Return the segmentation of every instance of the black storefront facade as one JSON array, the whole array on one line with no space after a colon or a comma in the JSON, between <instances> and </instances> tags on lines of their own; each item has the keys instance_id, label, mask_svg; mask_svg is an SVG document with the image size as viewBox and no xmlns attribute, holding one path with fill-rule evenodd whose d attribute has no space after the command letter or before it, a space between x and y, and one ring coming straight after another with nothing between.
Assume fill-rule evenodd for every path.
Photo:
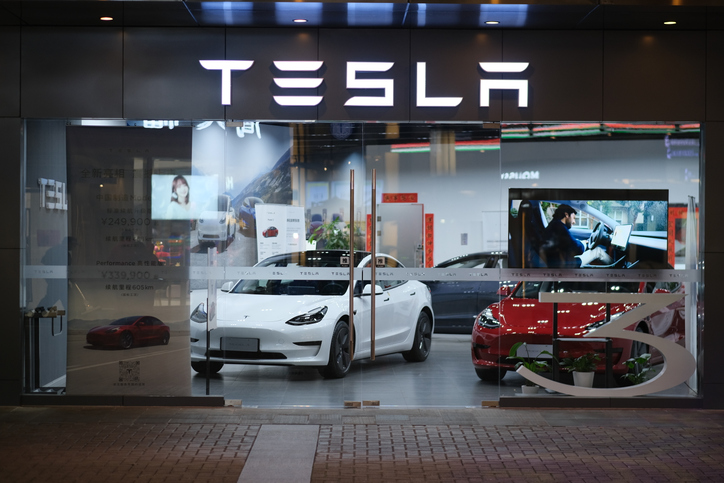
<instances>
[{"instance_id":1,"label":"black storefront facade","mask_svg":"<svg viewBox=\"0 0 724 483\"><path fill-rule=\"evenodd\" d=\"M110 184L118 172L113 152L84 161L84 152L74 152L76 167L52 171L58 152L65 156L77 130L99 128L98 120L140 131L147 119L171 133L200 121L225 123L228 128L250 129L246 136L258 135L259 125L372 124L477 124L492 131L525 124L671 125L683 130L697 124L699 141L696 206L699 222L696 267L690 270L697 279L696 343L692 351L697 365L697 390L689 397L619 399L618 404L636 406L676 405L711 408L723 407L724 373L717 362L718 345L724 335L714 294L718 293L722 251L716 214L716 184L723 170L717 161L724 153L724 68L721 61L724 48L724 30L704 27L689 30L588 28L575 29L343 28L307 27L150 27L130 25L93 27L8 25L0 28L0 126L6 182L2 195L8 218L1 249L5 270L3 300L9 309L3 325L0 372L0 402L6 405L86 402L104 404L118 400L90 389L56 395L53 403L27 387L34 353L46 358L45 347L28 345L28 317L39 297L28 296L29 278L92 280L99 268L93 266L50 275L37 272L41 253L29 254L28 236L45 249L71 235L90 251L90 237L101 236L97 243L116 243L114 231L83 231L73 205L103 203L103 199L77 188L84 176ZM66 232L44 233L39 212L46 216L69 217ZM33 206L39 193L49 193L35 178L55 181L55 189L42 206ZM173 139L160 157L169 162L183 157ZM113 299L113 282L96 280L107 287L102 295ZM541 187L575 188L569 181L563 186L541 181ZM171 390L157 394L190 401ZM590 404L590 400L572 398L571 406ZM508 170L503 161L498 169L501 179ZM517 274L532 281L538 272ZM138 398L135 402L153 404L153 399ZM63 331L53 320L50 331ZM29 217L39 221L31 231ZM29 158L38 168L27 168Z\"/></svg>"}]
</instances>

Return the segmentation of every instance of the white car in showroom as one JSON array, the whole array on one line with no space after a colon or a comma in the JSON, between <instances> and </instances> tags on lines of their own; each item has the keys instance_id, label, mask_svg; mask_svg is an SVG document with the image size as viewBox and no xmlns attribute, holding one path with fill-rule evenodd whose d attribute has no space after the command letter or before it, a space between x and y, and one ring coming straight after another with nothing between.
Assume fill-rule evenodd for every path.
<instances>
[{"instance_id":1,"label":"white car in showroom","mask_svg":"<svg viewBox=\"0 0 724 483\"><path fill-rule=\"evenodd\" d=\"M216 210L208 211L203 211L197 221L197 236L199 246L212 245L218 245L219 251L224 251L228 243L235 238L238 224L236 215L229 195L222 194L218 196Z\"/></svg>"},{"instance_id":2,"label":"white car in showroom","mask_svg":"<svg viewBox=\"0 0 724 483\"><path fill-rule=\"evenodd\" d=\"M271 280L243 279L236 282L227 282L217 294L216 309L217 328L210 331L209 373L216 373L226 364L243 364L315 366L325 378L342 378L349 372L352 359L370 358L371 354L371 285L369 281L356 281L352 288L354 309L353 352L349 350L349 280ZM429 289L422 282L402 280L376 280L375 355L401 353L408 362L426 361L430 351L434 320ZM207 370L206 289L191 292L191 364L193 369L203 375ZM349 259L349 253L342 250L317 250L276 255L265 259L256 267L342 267L342 257ZM371 258L370 253L355 252L355 267L369 267ZM377 254L377 260L384 259L386 268L403 266L391 256Z\"/></svg>"}]
</instances>

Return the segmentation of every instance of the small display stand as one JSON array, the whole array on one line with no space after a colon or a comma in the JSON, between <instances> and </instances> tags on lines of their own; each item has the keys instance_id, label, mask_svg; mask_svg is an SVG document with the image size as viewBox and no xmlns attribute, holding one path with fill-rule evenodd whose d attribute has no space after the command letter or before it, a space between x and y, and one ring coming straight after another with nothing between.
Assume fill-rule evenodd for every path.
<instances>
[{"instance_id":1,"label":"small display stand","mask_svg":"<svg viewBox=\"0 0 724 483\"><path fill-rule=\"evenodd\" d=\"M23 336L25 353L24 358L26 370L25 371L25 392L38 392L57 393L65 388L40 387L40 336L41 324L49 323L52 337L60 336L63 332L63 317L65 314L65 310L57 310L54 306L46 310L40 307L24 313L24 321L23 328L25 332Z\"/></svg>"}]
</instances>

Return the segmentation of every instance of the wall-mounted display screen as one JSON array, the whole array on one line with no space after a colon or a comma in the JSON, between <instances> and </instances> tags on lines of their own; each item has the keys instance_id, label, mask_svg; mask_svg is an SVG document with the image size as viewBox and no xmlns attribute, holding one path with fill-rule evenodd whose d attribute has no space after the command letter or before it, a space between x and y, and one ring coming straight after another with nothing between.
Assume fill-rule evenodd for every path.
<instances>
[{"instance_id":1,"label":"wall-mounted display screen","mask_svg":"<svg viewBox=\"0 0 724 483\"><path fill-rule=\"evenodd\" d=\"M670 268L667 262L667 236L668 190L509 189L509 267L514 268L650 268L657 269Z\"/></svg>"},{"instance_id":2,"label":"wall-mounted display screen","mask_svg":"<svg viewBox=\"0 0 724 483\"><path fill-rule=\"evenodd\" d=\"M152 220L169 220L198 219L204 211L217 211L219 185L218 176L178 175L152 175L151 181L152 185Z\"/></svg>"}]
</instances>

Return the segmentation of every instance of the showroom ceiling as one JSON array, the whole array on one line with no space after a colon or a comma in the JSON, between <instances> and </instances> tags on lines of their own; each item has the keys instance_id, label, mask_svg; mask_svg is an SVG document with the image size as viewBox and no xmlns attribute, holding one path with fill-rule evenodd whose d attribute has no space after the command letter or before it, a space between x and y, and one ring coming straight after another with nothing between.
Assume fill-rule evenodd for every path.
<instances>
[{"instance_id":1,"label":"showroom ceiling","mask_svg":"<svg viewBox=\"0 0 724 483\"><path fill-rule=\"evenodd\" d=\"M666 29L687 30L724 29L724 6L722 0L462 0L455 3L440 0L429 2L390 0L384 1L345 2L333 0L315 2L295 1L155 1L18 0L0 2L0 26L45 26L202 27L289 27L298 26L340 28L472 28L498 29L502 28L539 29ZM307 21L303 23L294 23L300 19ZM113 20L100 20L108 16Z\"/></svg>"}]
</instances>

